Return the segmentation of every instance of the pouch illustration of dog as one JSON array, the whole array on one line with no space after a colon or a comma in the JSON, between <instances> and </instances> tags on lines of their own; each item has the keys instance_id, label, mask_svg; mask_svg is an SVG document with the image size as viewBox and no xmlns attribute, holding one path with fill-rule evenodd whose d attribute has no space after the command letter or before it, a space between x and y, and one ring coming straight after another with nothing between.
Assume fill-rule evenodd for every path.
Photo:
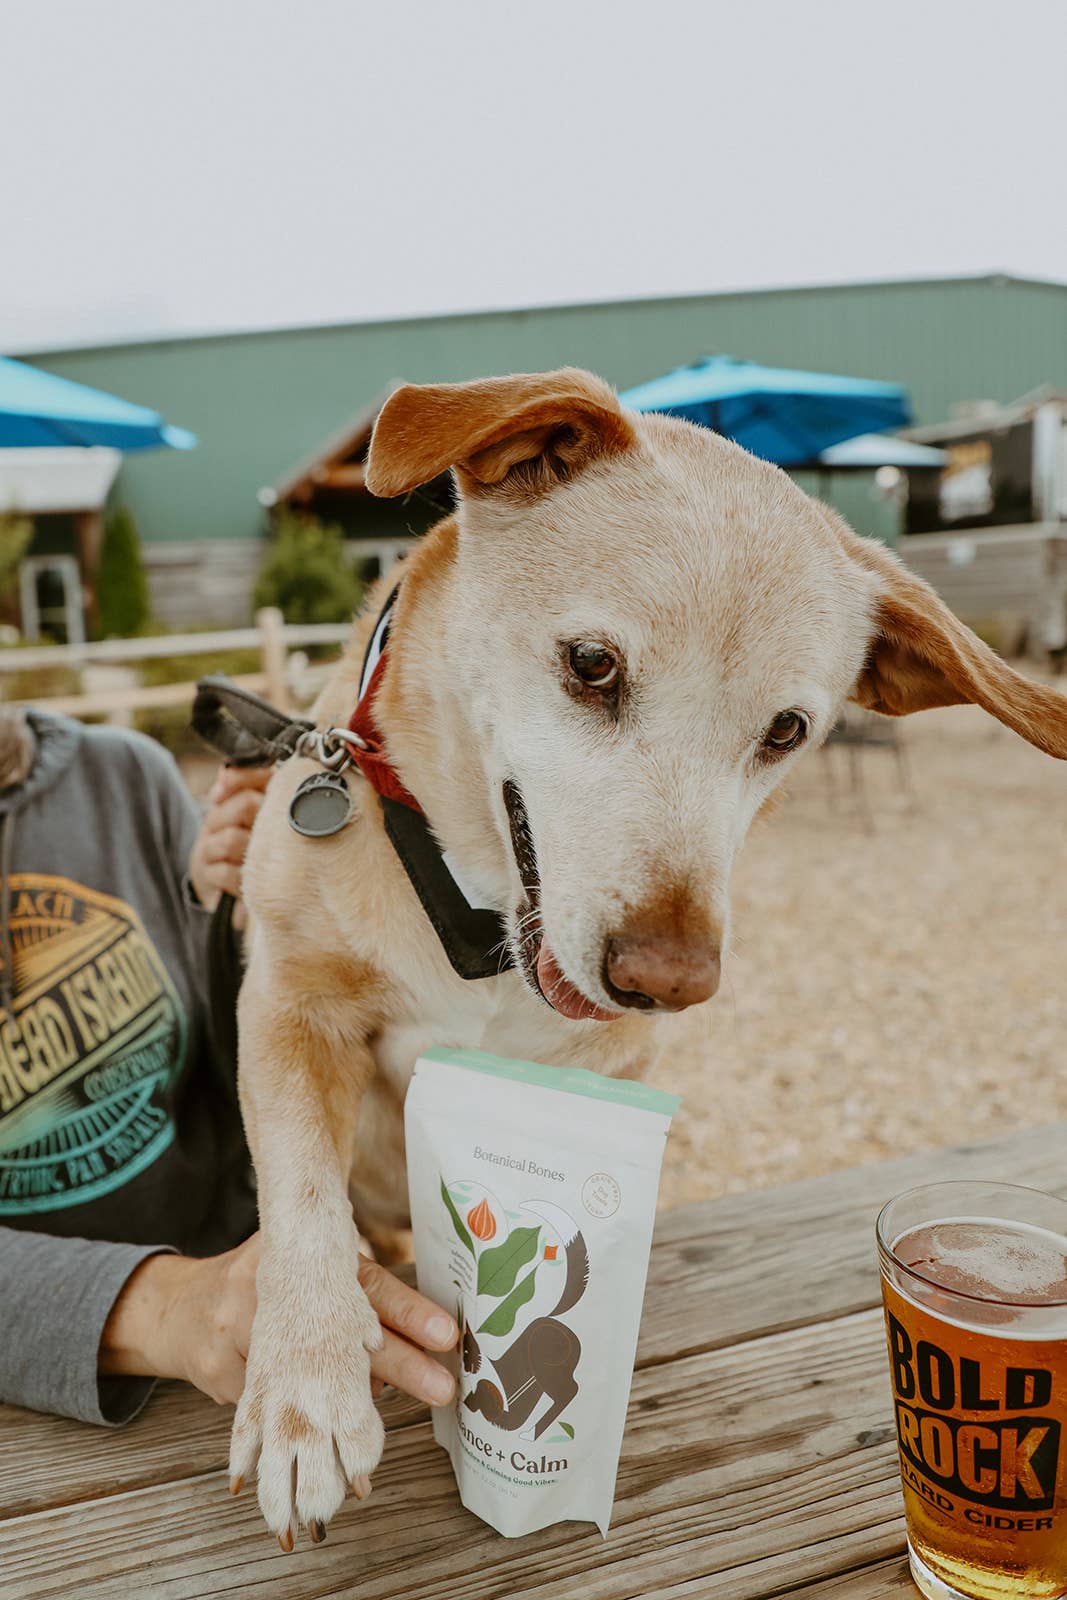
<instances>
[{"instance_id":1,"label":"pouch illustration of dog","mask_svg":"<svg viewBox=\"0 0 1067 1600\"><path fill-rule=\"evenodd\" d=\"M674 417L628 413L600 378L568 370L396 390L378 415L365 470L372 493L400 497L452 469L458 503L405 560L374 688L377 782L350 772L351 820L332 836L306 839L288 825L296 787L320 768L299 756L278 767L255 825L244 871L248 962L240 999L240 1098L258 1179L261 1231L258 1302L230 1455L235 1478L258 1470L259 1501L268 1525L289 1543L297 1521L325 1523L381 1455L384 1428L371 1398L369 1364L382 1332L357 1275L358 1235L408 1224L402 1105L416 1058L437 1044L638 1078L656 1061L676 1013L713 997L730 940L730 874L751 822L798 760L826 739L846 699L890 716L971 702L1050 755L1067 757L1067 697L1010 669L885 547L858 535L781 471L711 432ZM473 905L495 913L509 970L471 980L456 970L387 829L385 786L421 818ZM347 729L361 699L362 659L390 584L379 589L312 715L319 729ZM555 1356L527 1350L518 1373L556 1371Z\"/></svg>"},{"instance_id":2,"label":"pouch illustration of dog","mask_svg":"<svg viewBox=\"0 0 1067 1600\"><path fill-rule=\"evenodd\" d=\"M548 1217L558 1233L565 1252L565 1280L558 1300L550 1314L536 1317L520 1331L510 1346L491 1362L498 1383L483 1377L463 1400L464 1408L479 1414L504 1431L520 1430L544 1397L552 1402L533 1427L522 1431L520 1438L536 1440L563 1412L580 1391L575 1375L582 1351L581 1341L571 1328L558 1319L575 1306L585 1293L589 1280L589 1259L585 1238L575 1222L560 1207L527 1203L523 1208ZM462 1331L462 1364L465 1372L477 1375L483 1367L483 1355L469 1326Z\"/></svg>"}]
</instances>

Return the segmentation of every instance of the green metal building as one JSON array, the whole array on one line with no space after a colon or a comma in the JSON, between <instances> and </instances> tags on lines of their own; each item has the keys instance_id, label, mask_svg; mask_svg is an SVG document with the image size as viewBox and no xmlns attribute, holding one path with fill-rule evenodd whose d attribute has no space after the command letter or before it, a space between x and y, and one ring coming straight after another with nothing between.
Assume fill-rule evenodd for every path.
<instances>
[{"instance_id":1,"label":"green metal building","mask_svg":"<svg viewBox=\"0 0 1067 1600\"><path fill-rule=\"evenodd\" d=\"M591 367L621 389L711 352L721 351L763 362L901 382L908 386L917 424L938 422L960 401L988 399L1006 402L1046 382L1067 390L1067 285L1000 276L891 282L558 307L194 338L32 354L24 358L50 371L150 406L199 435L199 448L190 454L164 451L126 460L115 491L136 515L155 583L169 570L186 596L186 621L231 621L244 609L266 522L260 492L278 483L398 378L413 381L456 380L512 370L538 370L568 364ZM424 511L366 501L356 533L398 533L424 524ZM854 487L844 507L859 524L879 509ZM188 586L179 575L195 572L200 618L188 616Z\"/></svg>"}]
</instances>

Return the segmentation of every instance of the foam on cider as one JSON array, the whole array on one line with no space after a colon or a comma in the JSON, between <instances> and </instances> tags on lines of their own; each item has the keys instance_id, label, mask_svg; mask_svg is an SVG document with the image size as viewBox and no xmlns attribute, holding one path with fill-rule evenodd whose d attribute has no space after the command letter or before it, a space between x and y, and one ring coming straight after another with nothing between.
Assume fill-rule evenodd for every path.
<instances>
[{"instance_id":1,"label":"foam on cider","mask_svg":"<svg viewBox=\"0 0 1067 1600\"><path fill-rule=\"evenodd\" d=\"M896 1258L931 1282L949 1290L985 1300L1035 1306L1067 1303L1067 1238L1029 1224L1005 1222L997 1219L970 1218L937 1220L902 1235L892 1247Z\"/></svg>"}]
</instances>

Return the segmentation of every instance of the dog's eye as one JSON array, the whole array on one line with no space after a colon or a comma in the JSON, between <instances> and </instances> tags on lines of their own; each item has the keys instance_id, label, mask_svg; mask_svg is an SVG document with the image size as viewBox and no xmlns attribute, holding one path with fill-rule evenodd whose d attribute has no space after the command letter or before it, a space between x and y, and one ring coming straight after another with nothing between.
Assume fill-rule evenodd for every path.
<instances>
[{"instance_id":1,"label":"dog's eye","mask_svg":"<svg viewBox=\"0 0 1067 1600\"><path fill-rule=\"evenodd\" d=\"M763 735L762 745L765 750L773 754L782 754L797 748L805 739L808 729L807 721L801 713L791 710L779 712L774 718Z\"/></svg>"},{"instance_id":2,"label":"dog's eye","mask_svg":"<svg viewBox=\"0 0 1067 1600\"><path fill-rule=\"evenodd\" d=\"M619 677L619 662L614 653L604 645L588 642L571 644L569 652L569 664L574 675L589 687L601 691L609 690L615 686Z\"/></svg>"}]
</instances>

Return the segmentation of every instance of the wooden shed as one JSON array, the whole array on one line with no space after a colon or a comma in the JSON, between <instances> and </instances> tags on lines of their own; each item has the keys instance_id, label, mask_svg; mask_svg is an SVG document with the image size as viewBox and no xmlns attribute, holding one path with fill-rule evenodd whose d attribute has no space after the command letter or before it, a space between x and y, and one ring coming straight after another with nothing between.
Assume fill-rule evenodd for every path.
<instances>
[{"instance_id":1,"label":"wooden shed","mask_svg":"<svg viewBox=\"0 0 1067 1600\"><path fill-rule=\"evenodd\" d=\"M1006 654L1026 653L1062 665L1067 655L1067 393L1044 387L1007 406L969 405L950 421L910 430L909 437L941 448L947 457L938 473L909 473L900 553L911 567L931 582L955 613L987 636Z\"/></svg>"}]
</instances>

